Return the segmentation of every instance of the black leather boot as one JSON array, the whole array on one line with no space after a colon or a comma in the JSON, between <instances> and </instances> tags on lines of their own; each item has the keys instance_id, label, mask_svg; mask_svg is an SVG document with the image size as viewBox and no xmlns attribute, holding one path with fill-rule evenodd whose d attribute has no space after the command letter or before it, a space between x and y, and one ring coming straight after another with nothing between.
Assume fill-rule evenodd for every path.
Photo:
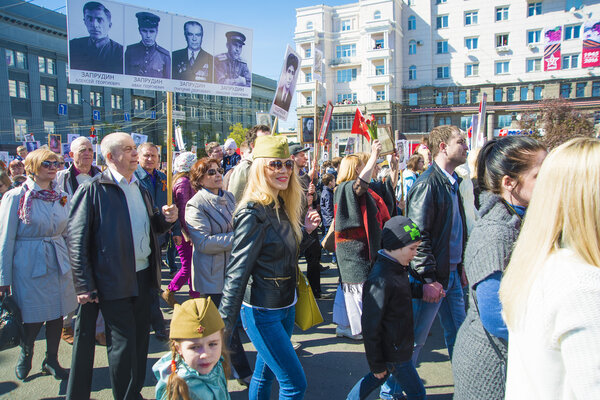
<instances>
[{"instance_id":1,"label":"black leather boot","mask_svg":"<svg viewBox=\"0 0 600 400\"><path fill-rule=\"evenodd\" d=\"M47 375L52 375L55 379L60 380L67 380L69 377L69 372L60 366L59 361L58 363L57 355L50 355L46 352L46 357L42 364L42 374Z\"/></svg>"},{"instance_id":2,"label":"black leather boot","mask_svg":"<svg viewBox=\"0 0 600 400\"><path fill-rule=\"evenodd\" d=\"M30 372L32 365L33 345L28 345L21 343L21 351L15 370L16 377L20 380L25 380Z\"/></svg>"}]
</instances>

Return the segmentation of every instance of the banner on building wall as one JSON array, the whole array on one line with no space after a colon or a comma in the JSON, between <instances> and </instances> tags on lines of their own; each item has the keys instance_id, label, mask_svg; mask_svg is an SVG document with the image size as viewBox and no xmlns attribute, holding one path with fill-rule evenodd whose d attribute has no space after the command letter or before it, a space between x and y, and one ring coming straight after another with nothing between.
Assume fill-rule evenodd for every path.
<instances>
[{"instance_id":1,"label":"banner on building wall","mask_svg":"<svg viewBox=\"0 0 600 400\"><path fill-rule=\"evenodd\" d=\"M245 28L151 10L111 1L89 2L85 0L67 0L67 24L69 44L69 83L146 90L169 91L185 93L216 95L251 98L253 30Z\"/></svg>"},{"instance_id":2,"label":"banner on building wall","mask_svg":"<svg viewBox=\"0 0 600 400\"><path fill-rule=\"evenodd\" d=\"M582 68L600 66L600 20L588 20L583 27L583 37L582 60Z\"/></svg>"},{"instance_id":3,"label":"banner on building wall","mask_svg":"<svg viewBox=\"0 0 600 400\"><path fill-rule=\"evenodd\" d=\"M297 80L299 75L298 71L301 64L301 56L288 45L286 51L279 80L277 87L277 91L269 113L286 122L287 119Z\"/></svg>"},{"instance_id":4,"label":"banner on building wall","mask_svg":"<svg viewBox=\"0 0 600 400\"><path fill-rule=\"evenodd\" d=\"M561 69L561 46L562 30L562 26L560 26L550 29L546 29L544 33L545 44L544 55L544 71L553 71Z\"/></svg>"},{"instance_id":5,"label":"banner on building wall","mask_svg":"<svg viewBox=\"0 0 600 400\"><path fill-rule=\"evenodd\" d=\"M314 51L313 75L313 77L314 81L321 82L322 80L322 71L323 57L323 53L322 51L315 48Z\"/></svg>"}]
</instances>

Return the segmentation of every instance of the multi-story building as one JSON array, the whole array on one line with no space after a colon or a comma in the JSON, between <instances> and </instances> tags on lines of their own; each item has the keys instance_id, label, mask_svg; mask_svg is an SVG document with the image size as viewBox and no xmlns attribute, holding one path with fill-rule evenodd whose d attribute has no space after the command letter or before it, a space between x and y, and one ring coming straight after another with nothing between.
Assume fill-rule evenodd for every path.
<instances>
[{"instance_id":1,"label":"multi-story building","mask_svg":"<svg viewBox=\"0 0 600 400\"><path fill-rule=\"evenodd\" d=\"M498 135L500 129L514 127L519 114L538 111L541 100L560 97L570 99L573 106L587 112L595 112L596 120L600 120L600 67L582 68L583 25L589 21L600 21L600 2L589 0L509 0L505 1L439 0L361 0L357 3L335 7L321 5L297 9L296 47L304 58L297 88L299 118L312 115L315 83L311 81L310 68L315 47L324 52L324 79L319 91L319 106L331 101L335 104L347 99L358 104L362 111L392 125L394 129L407 134L426 133L436 125L453 124L467 130L485 92L488 100L485 128L488 134ZM561 51L561 70L544 71L544 31L562 26ZM338 105L334 111L332 133L342 143L349 133L356 105Z\"/></svg>"},{"instance_id":2,"label":"multi-story building","mask_svg":"<svg viewBox=\"0 0 600 400\"><path fill-rule=\"evenodd\" d=\"M0 0L0 144L12 147L23 141L24 134L33 134L35 138L45 144L49 133L61 134L64 142L68 133L87 135L93 124L100 136L116 129L148 135L150 140L158 144L164 144L166 128L166 94L161 92L68 84L67 31L65 15L19 0ZM204 95L174 94L174 118L182 127L186 138L200 145L209 140L218 139L223 140L229 133L229 126L238 122L246 126L255 125L257 111L268 112L276 89L276 81L253 74L251 99Z\"/></svg>"}]
</instances>

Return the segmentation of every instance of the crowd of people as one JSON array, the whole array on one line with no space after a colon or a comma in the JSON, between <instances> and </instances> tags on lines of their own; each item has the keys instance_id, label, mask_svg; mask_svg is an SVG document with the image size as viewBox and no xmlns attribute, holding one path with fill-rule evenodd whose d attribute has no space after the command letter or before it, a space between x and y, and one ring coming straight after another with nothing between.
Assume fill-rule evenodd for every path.
<instances>
[{"instance_id":1,"label":"crowd of people","mask_svg":"<svg viewBox=\"0 0 600 400\"><path fill-rule=\"evenodd\" d=\"M309 163L308 148L271 134L269 126L258 125L248 130L244 142L207 143L205 158L186 151L174 159L173 204L168 204L167 176L159 168L159 147L149 142L136 147L129 133L115 132L104 137L100 145L106 168L94 166L92 145L84 136L71 142L72 164L65 170L60 156L45 148L19 154L0 174L0 296L12 294L21 310L24 330L14 374L22 381L29 376L36 337L45 323L46 352L41 371L67 381L67 399L88 399L91 393L95 344L106 344L112 393L115 399L138 399L145 380L150 331L160 340L169 342L172 350L153 365L157 399L229 399L228 378L248 387L249 399L269 399L276 379L281 399L303 399L309 384L292 340L298 296L298 257L306 258L306 276L315 298L334 298L332 315L337 337L363 342L369 370L346 395L348 399L364 399L377 389L381 399L426 399L426 390L416 367L435 317L439 317L452 367L455 399L599 399L600 263L599 197L600 139L576 138L550 151L532 137L509 137L490 140L480 149L469 150L464 133L451 124L434 128L401 170L396 153L382 158L380 142L372 140L369 153L351 154L322 163ZM340 279L334 294L321 287L323 239L332 236L332 263ZM73 346L70 370L60 365L57 356L61 338ZM256 362L251 367L239 335L243 328L256 351ZM170 325L164 318L159 299L174 309ZM171 279L165 291L160 286L162 267L168 269Z\"/></svg>"}]
</instances>

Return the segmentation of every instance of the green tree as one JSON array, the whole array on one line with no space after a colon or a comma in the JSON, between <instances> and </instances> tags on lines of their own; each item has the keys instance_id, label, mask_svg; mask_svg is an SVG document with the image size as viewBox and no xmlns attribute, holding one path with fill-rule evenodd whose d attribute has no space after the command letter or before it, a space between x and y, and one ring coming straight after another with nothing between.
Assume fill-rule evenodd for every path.
<instances>
[{"instance_id":1,"label":"green tree","mask_svg":"<svg viewBox=\"0 0 600 400\"><path fill-rule=\"evenodd\" d=\"M246 136L245 137L247 129L243 127L241 123L237 123L233 125L230 125L229 129L230 133L228 137L228 138L232 138L237 143L235 144L239 147L241 143L245 140Z\"/></svg>"}]
</instances>

